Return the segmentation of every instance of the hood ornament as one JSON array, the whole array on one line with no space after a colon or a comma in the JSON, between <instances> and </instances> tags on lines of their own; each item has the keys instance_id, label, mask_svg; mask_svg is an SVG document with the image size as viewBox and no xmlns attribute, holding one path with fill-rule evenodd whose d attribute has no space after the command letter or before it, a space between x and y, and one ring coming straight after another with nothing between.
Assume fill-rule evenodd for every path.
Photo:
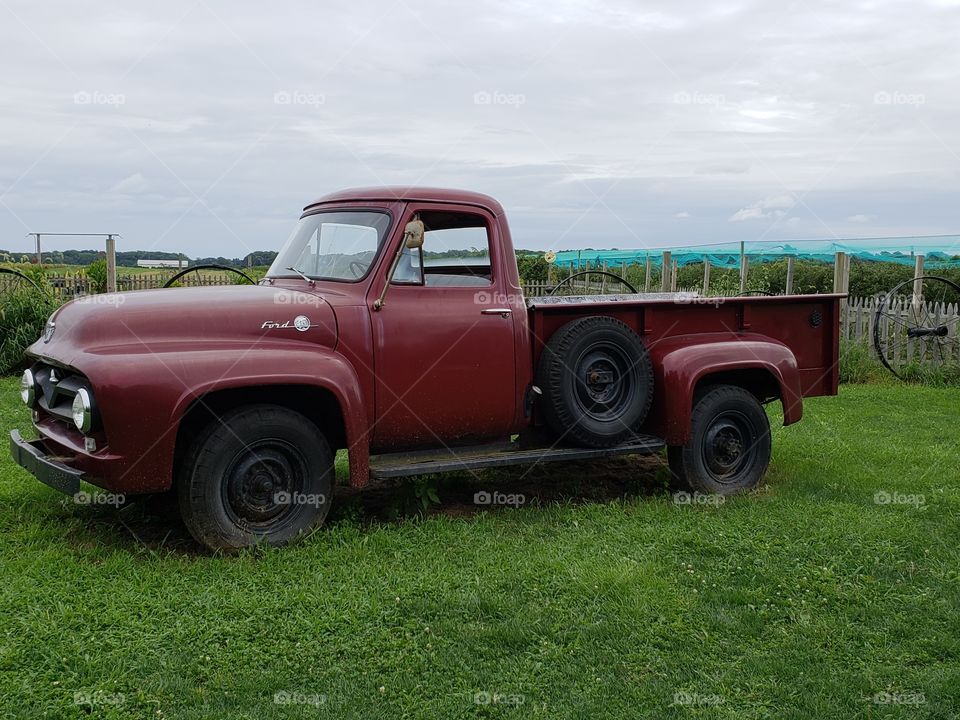
<instances>
[{"instance_id":1,"label":"hood ornament","mask_svg":"<svg viewBox=\"0 0 960 720\"><path fill-rule=\"evenodd\" d=\"M49 343L53 336L55 332L56 328L56 324L52 319L47 322L42 335L44 343Z\"/></svg>"}]
</instances>

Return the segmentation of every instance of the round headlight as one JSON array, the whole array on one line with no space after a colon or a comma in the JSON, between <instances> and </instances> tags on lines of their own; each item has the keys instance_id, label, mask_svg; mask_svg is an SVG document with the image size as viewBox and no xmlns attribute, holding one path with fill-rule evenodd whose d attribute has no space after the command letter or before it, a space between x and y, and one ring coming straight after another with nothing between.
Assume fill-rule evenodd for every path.
<instances>
[{"instance_id":1,"label":"round headlight","mask_svg":"<svg viewBox=\"0 0 960 720\"><path fill-rule=\"evenodd\" d=\"M35 378L32 372L28 369L22 374L20 385L20 393L22 401L28 406L32 408L35 404L36 398L36 385Z\"/></svg>"},{"instance_id":2,"label":"round headlight","mask_svg":"<svg viewBox=\"0 0 960 720\"><path fill-rule=\"evenodd\" d=\"M92 426L93 414L92 402L89 393L86 389L82 388L76 394L72 404L72 417L77 429L84 433L89 432Z\"/></svg>"}]
</instances>

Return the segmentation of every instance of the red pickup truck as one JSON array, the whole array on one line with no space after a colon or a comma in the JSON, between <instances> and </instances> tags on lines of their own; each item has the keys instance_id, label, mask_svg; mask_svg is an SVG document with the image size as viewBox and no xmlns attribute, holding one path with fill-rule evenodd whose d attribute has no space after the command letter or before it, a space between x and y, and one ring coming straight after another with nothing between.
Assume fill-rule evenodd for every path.
<instances>
[{"instance_id":1,"label":"red pickup truck","mask_svg":"<svg viewBox=\"0 0 960 720\"><path fill-rule=\"evenodd\" d=\"M675 478L702 493L728 494L757 485L770 459L769 423L762 404L779 399L786 425L801 419L803 397L837 394L840 295L707 299L671 294L523 298L508 222L499 202L479 193L427 188L376 188L338 192L308 205L266 276L258 285L130 292L69 302L52 315L42 337L32 346L20 389L40 439L27 442L14 430L11 450L18 463L51 487L75 494L83 480L124 496L176 491L184 522L199 542L210 548L229 550L257 543L282 544L323 522L333 494L333 452L347 449L351 485L362 486L371 479L536 462L666 452Z\"/></svg>"}]
</instances>

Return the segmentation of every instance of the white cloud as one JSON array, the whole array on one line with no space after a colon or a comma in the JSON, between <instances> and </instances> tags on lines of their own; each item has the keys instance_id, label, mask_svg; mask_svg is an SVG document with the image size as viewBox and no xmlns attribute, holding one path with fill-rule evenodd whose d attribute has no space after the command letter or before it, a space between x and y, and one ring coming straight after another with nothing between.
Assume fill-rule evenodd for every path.
<instances>
[{"instance_id":1,"label":"white cloud","mask_svg":"<svg viewBox=\"0 0 960 720\"><path fill-rule=\"evenodd\" d=\"M728 219L732 222L736 222L755 219L759 219L765 217L765 215L762 209L758 207L741 208Z\"/></svg>"},{"instance_id":2,"label":"white cloud","mask_svg":"<svg viewBox=\"0 0 960 720\"><path fill-rule=\"evenodd\" d=\"M868 223L876 217L872 215L862 214L857 214L846 217L846 221L853 223Z\"/></svg>"},{"instance_id":3,"label":"white cloud","mask_svg":"<svg viewBox=\"0 0 960 720\"><path fill-rule=\"evenodd\" d=\"M675 213L673 217L679 219L683 219L690 218L691 216L689 212L683 211L681 212Z\"/></svg>"},{"instance_id":4,"label":"white cloud","mask_svg":"<svg viewBox=\"0 0 960 720\"><path fill-rule=\"evenodd\" d=\"M749 220L781 217L796 204L796 200L790 195L783 194L770 196L758 202L740 209L729 218L729 222L737 222Z\"/></svg>"}]
</instances>

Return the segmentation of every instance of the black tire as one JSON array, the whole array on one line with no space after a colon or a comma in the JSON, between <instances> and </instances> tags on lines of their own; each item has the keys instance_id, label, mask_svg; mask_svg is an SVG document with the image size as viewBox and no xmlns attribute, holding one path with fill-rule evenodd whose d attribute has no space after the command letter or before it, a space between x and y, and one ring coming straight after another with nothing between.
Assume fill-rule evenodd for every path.
<instances>
[{"instance_id":1,"label":"black tire","mask_svg":"<svg viewBox=\"0 0 960 720\"><path fill-rule=\"evenodd\" d=\"M231 411L209 425L189 447L178 469L177 488L181 515L187 528L196 540L209 549L229 551L259 544L278 546L285 544L322 523L329 511L333 486L333 455L326 440L314 424L301 414L278 406L254 405Z\"/></svg>"},{"instance_id":2,"label":"black tire","mask_svg":"<svg viewBox=\"0 0 960 720\"><path fill-rule=\"evenodd\" d=\"M635 433L646 417L652 401L654 384L652 364L646 347L629 326L613 318L602 316L589 316L569 322L554 333L544 349L538 365L537 382L544 394L541 406L545 420L557 437L572 444L589 447L608 447L618 444Z\"/></svg>"},{"instance_id":3,"label":"black tire","mask_svg":"<svg viewBox=\"0 0 960 720\"><path fill-rule=\"evenodd\" d=\"M763 477L769 464L771 453L771 441L769 420L763 408L754 395L740 387L728 385L717 385L709 389L696 400L691 419L691 441L686 445L668 447L668 462L674 478L679 484L699 492L726 496L754 488Z\"/></svg>"}]
</instances>

